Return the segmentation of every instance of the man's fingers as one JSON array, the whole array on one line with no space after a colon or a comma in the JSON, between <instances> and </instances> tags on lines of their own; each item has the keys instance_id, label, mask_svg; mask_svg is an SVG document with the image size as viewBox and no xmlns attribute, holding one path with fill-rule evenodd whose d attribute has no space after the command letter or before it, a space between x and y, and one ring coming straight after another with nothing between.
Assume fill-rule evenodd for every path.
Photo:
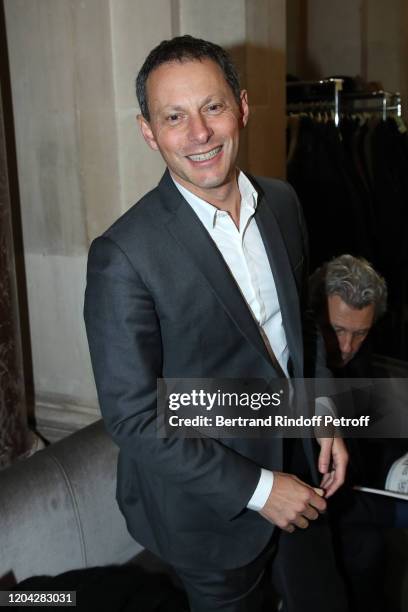
<instances>
[{"instance_id":1,"label":"man's fingers","mask_svg":"<svg viewBox=\"0 0 408 612\"><path fill-rule=\"evenodd\" d=\"M311 488L311 492L312 492L308 501L308 504L314 508L321 513L326 510L327 505L323 496L325 492L321 489L317 488Z\"/></svg>"},{"instance_id":2,"label":"man's fingers","mask_svg":"<svg viewBox=\"0 0 408 612\"><path fill-rule=\"evenodd\" d=\"M329 483L326 488L326 499L332 495L343 485L345 478L345 470L341 471L340 469L336 469L336 470L332 472L333 476L332 480Z\"/></svg>"},{"instance_id":3,"label":"man's fingers","mask_svg":"<svg viewBox=\"0 0 408 612\"><path fill-rule=\"evenodd\" d=\"M330 497L332 495L341 487L345 480L348 461L348 454L344 442L341 438L335 438L333 442L333 447L332 451L333 455L333 464L334 468L333 473L333 478L326 489L326 497Z\"/></svg>"},{"instance_id":4,"label":"man's fingers","mask_svg":"<svg viewBox=\"0 0 408 612\"><path fill-rule=\"evenodd\" d=\"M309 520L315 520L319 517L319 513L316 509L311 506L308 506L302 513L305 518Z\"/></svg>"},{"instance_id":5,"label":"man's fingers","mask_svg":"<svg viewBox=\"0 0 408 612\"><path fill-rule=\"evenodd\" d=\"M304 516L300 515L295 519L294 524L297 527L301 529L305 529L309 526L309 522Z\"/></svg>"},{"instance_id":6,"label":"man's fingers","mask_svg":"<svg viewBox=\"0 0 408 612\"><path fill-rule=\"evenodd\" d=\"M331 438L320 438L320 446L321 446L319 455L318 464L318 469L321 474L326 474L329 470L331 462L332 451L333 439Z\"/></svg>"},{"instance_id":7,"label":"man's fingers","mask_svg":"<svg viewBox=\"0 0 408 612\"><path fill-rule=\"evenodd\" d=\"M332 483L333 481L334 475L334 471L329 471L331 472L326 473L323 477L320 484L321 490L323 490L323 495L325 495L328 488Z\"/></svg>"},{"instance_id":8,"label":"man's fingers","mask_svg":"<svg viewBox=\"0 0 408 612\"><path fill-rule=\"evenodd\" d=\"M323 488L319 488L313 487L313 490L321 497L325 496L324 495L324 491ZM322 479L324 480L326 477L326 476ZM322 485L321 485L322 487L324 486Z\"/></svg>"},{"instance_id":9,"label":"man's fingers","mask_svg":"<svg viewBox=\"0 0 408 612\"><path fill-rule=\"evenodd\" d=\"M317 519L320 513L325 511L327 505L323 496L325 492L320 488L314 488L292 475L278 472L275 472L273 485L269 496L260 512L262 516L282 529L290 533L296 528L305 529L309 526L309 521Z\"/></svg>"},{"instance_id":10,"label":"man's fingers","mask_svg":"<svg viewBox=\"0 0 408 612\"><path fill-rule=\"evenodd\" d=\"M326 499L332 495L341 487L345 480L348 457L347 451L343 440L337 436L333 438L321 438L319 441L321 447L319 456L318 465L319 470L323 475L320 486L324 489Z\"/></svg>"}]
</instances>

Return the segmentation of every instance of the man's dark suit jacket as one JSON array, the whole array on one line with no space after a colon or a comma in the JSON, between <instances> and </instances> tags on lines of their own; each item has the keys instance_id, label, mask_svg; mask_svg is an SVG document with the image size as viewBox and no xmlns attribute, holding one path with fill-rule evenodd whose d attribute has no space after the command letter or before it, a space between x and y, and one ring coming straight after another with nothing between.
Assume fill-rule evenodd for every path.
<instances>
[{"instance_id":1,"label":"man's dark suit jacket","mask_svg":"<svg viewBox=\"0 0 408 612\"><path fill-rule=\"evenodd\" d=\"M259 439L158 439L156 432L156 378L262 378L269 382L277 375L255 322L220 252L192 209L179 193L167 170L159 185L117 221L103 236L96 239L90 248L85 306L85 320L101 410L107 429L120 448L116 497L130 532L135 539L173 564L182 567L231 568L245 565L256 557L270 540L274 527L257 513L245 508L259 482L260 466L273 470L282 469L282 441ZM259 178L253 181L259 195L255 218L265 245L277 289L291 360L291 371L296 378L303 376L303 293L307 279L305 233L301 212L294 190L282 181ZM311 442L305 443L309 464L314 465Z\"/></svg>"}]
</instances>

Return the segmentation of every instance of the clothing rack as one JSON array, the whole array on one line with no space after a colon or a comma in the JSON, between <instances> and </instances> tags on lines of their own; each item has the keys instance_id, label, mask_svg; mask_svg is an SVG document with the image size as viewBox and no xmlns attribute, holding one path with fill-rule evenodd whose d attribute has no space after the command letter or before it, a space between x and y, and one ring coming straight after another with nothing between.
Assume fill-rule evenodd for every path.
<instances>
[{"instance_id":1,"label":"clothing rack","mask_svg":"<svg viewBox=\"0 0 408 612\"><path fill-rule=\"evenodd\" d=\"M335 125L338 126L340 114L340 93L343 89L344 79L332 78L331 79L315 81L299 81L287 82L286 86L287 102L287 111L317 110L333 110Z\"/></svg>"},{"instance_id":2,"label":"clothing rack","mask_svg":"<svg viewBox=\"0 0 408 612\"><path fill-rule=\"evenodd\" d=\"M399 92L376 91L372 92L343 92L344 80L340 78L331 78L326 80L312 81L292 81L286 83L287 101L287 108L288 112L311 111L325 111L330 110L334 112L334 123L339 126L341 112L379 112L385 121L389 113L396 113L397 117L402 117L402 107L401 96Z\"/></svg>"},{"instance_id":3,"label":"clothing rack","mask_svg":"<svg viewBox=\"0 0 408 612\"><path fill-rule=\"evenodd\" d=\"M401 96L399 92L389 92L380 90L373 92L359 92L343 94L342 97L341 104L344 106L345 110L349 110L348 105L351 101L351 109L355 112L381 112L383 121L387 119L388 113L396 113L398 117L402 117L402 107Z\"/></svg>"}]
</instances>

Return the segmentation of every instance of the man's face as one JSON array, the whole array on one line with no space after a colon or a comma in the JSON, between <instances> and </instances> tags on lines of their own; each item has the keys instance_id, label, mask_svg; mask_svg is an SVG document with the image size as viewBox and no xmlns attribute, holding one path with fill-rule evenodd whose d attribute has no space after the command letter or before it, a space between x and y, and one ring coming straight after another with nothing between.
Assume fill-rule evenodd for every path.
<instances>
[{"instance_id":1,"label":"man's face","mask_svg":"<svg viewBox=\"0 0 408 612\"><path fill-rule=\"evenodd\" d=\"M329 295L327 301L327 311L325 319L322 326L322 331L326 347L328 363L330 367L341 367L346 365L357 353L368 334L374 322L375 306L371 304L361 309L352 308L348 305L337 295Z\"/></svg>"},{"instance_id":2,"label":"man's face","mask_svg":"<svg viewBox=\"0 0 408 612\"><path fill-rule=\"evenodd\" d=\"M205 59L201 61L178 61L162 64L149 75L147 82L147 96L150 115L150 122L139 116L139 122L145 140L152 149L159 150L174 178L192 192L205 200L217 189L235 181L235 167L238 150L240 129L246 125L248 114L248 108L246 92L242 91L239 105L219 66L211 60Z\"/></svg>"}]
</instances>

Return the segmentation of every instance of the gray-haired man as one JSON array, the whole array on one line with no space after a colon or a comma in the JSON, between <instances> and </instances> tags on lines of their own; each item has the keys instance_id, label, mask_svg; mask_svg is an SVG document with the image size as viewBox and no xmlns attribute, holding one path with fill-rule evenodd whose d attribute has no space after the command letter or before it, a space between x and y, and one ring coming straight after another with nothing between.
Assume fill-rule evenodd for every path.
<instances>
[{"instance_id":1,"label":"gray-haired man","mask_svg":"<svg viewBox=\"0 0 408 612\"><path fill-rule=\"evenodd\" d=\"M384 537L384 528L406 526L406 511L399 520L400 509L395 500L352 490L353 484L384 488L386 474L393 462L407 450L405 440L389 439L352 439L347 441L350 458L350 468L348 484L331 503L330 511L337 556L347 588L352 611L366 609L376 612L388 609L383 592L386 548ZM313 274L310 280L310 293L311 305L325 341L328 365L336 377L347 378L364 378L372 376L372 366L371 351L367 337L374 324L385 313L387 302L387 289L386 282L365 259L344 254L326 263ZM370 394L364 397L361 393L354 398L352 410L356 411L370 409Z\"/></svg>"},{"instance_id":2,"label":"gray-haired man","mask_svg":"<svg viewBox=\"0 0 408 612\"><path fill-rule=\"evenodd\" d=\"M364 258L359 258L346 254L331 260L315 271L310 280L311 305L321 329L325 341L328 364L335 374L339 368L345 368L343 375L357 375L347 371L353 369L353 361L367 337L373 325L386 310L387 296L387 289L385 281ZM364 376L363 371L358 374Z\"/></svg>"}]
</instances>

